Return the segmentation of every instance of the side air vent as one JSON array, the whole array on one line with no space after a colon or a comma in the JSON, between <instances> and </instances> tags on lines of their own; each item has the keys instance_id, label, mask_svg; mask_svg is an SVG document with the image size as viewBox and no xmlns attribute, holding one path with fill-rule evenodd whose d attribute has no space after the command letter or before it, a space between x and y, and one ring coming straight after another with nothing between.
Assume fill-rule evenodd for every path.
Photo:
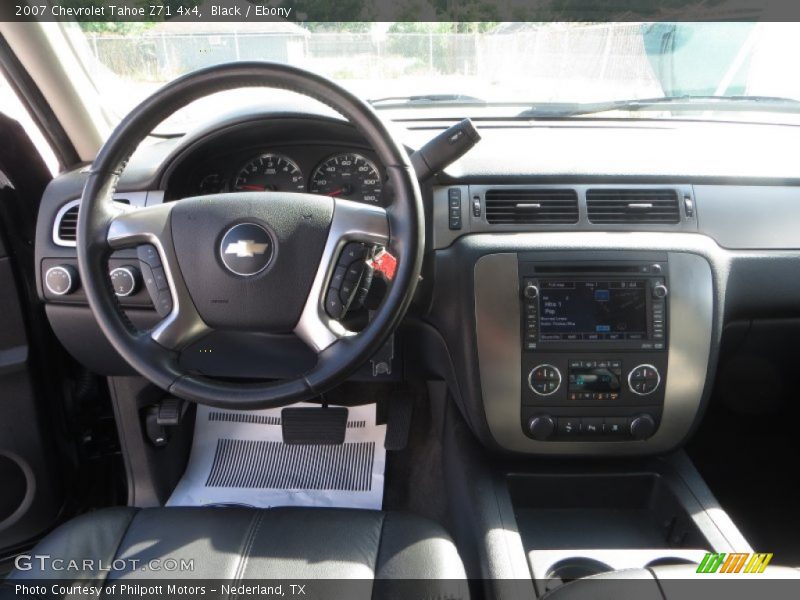
<instances>
[{"instance_id":1,"label":"side air vent","mask_svg":"<svg viewBox=\"0 0 800 600\"><path fill-rule=\"evenodd\" d=\"M63 206L57 213L53 229L53 240L56 245L68 247L75 247L77 238L77 224L80 199L76 199ZM114 202L128 205L132 205L129 199L114 197Z\"/></svg>"},{"instance_id":2,"label":"side air vent","mask_svg":"<svg viewBox=\"0 0 800 600\"><path fill-rule=\"evenodd\" d=\"M617 189L605 188L588 189L586 193L588 217L591 223L602 224L676 224L680 222L679 198L676 190L664 188L654 189L621 188Z\"/></svg>"},{"instance_id":3,"label":"side air vent","mask_svg":"<svg viewBox=\"0 0 800 600\"><path fill-rule=\"evenodd\" d=\"M578 222L578 197L576 191L572 189L504 188L506 189L490 189L485 192L485 212L488 223L493 224L570 224Z\"/></svg>"},{"instance_id":4,"label":"side air vent","mask_svg":"<svg viewBox=\"0 0 800 600\"><path fill-rule=\"evenodd\" d=\"M75 246L77 237L77 224L78 218L79 200L75 200L61 207L57 214L53 233L54 241L57 245L64 246Z\"/></svg>"}]
</instances>

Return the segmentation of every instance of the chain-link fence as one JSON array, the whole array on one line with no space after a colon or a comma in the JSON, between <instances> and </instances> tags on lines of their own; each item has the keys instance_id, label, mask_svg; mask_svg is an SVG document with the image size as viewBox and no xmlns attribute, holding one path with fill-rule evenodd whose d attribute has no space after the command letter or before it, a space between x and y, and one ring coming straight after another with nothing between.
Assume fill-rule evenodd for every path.
<instances>
[{"instance_id":1,"label":"chain-link fence","mask_svg":"<svg viewBox=\"0 0 800 600\"><path fill-rule=\"evenodd\" d=\"M519 30L485 34L390 33L382 35L343 33L308 33L298 29L298 33L146 34L136 37L114 36L89 36L89 44L95 56L105 67L129 80L160 82L200 67L236 60L270 60L298 65L339 80L386 80L399 78L457 76L503 86L512 85L530 90L538 88L536 96L542 99L542 90L557 83L562 96L566 91L573 99L585 96L586 86L595 86L595 92L602 97L604 88L659 90L644 48L641 25L630 24L568 25L546 24L538 26L519 25Z\"/></svg>"}]
</instances>

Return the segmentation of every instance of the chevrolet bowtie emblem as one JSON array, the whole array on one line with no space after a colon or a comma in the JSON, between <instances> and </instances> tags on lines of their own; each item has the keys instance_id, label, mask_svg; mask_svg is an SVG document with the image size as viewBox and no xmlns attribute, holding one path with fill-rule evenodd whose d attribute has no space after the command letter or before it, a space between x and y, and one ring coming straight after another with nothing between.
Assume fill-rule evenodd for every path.
<instances>
[{"instance_id":1,"label":"chevrolet bowtie emblem","mask_svg":"<svg viewBox=\"0 0 800 600\"><path fill-rule=\"evenodd\" d=\"M240 240L236 242L228 244L225 250L225 254L233 254L240 258L254 257L256 254L260 255L264 254L268 247L268 243L257 243L252 240Z\"/></svg>"}]
</instances>

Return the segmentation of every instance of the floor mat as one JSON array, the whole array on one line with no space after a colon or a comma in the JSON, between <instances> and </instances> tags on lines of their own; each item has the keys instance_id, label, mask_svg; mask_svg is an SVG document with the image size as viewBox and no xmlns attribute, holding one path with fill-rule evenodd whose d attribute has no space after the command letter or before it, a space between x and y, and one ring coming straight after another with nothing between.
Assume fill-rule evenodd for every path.
<instances>
[{"instance_id":1,"label":"floor mat","mask_svg":"<svg viewBox=\"0 0 800 600\"><path fill-rule=\"evenodd\" d=\"M282 443L281 408L256 411L230 411L198 406L192 450L187 469L167 504L173 506L240 505L256 507L292 506L340 507L380 509L382 505L386 454L384 446L386 426L376 424L376 405L349 407L345 443L337 445L289 445ZM318 405L297 403L297 407Z\"/></svg>"}]
</instances>

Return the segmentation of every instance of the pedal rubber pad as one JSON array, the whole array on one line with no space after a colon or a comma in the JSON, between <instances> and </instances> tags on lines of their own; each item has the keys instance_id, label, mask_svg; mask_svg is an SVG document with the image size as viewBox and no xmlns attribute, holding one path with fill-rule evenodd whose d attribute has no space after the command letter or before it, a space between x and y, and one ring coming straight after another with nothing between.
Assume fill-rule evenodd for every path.
<instances>
[{"instance_id":1,"label":"pedal rubber pad","mask_svg":"<svg viewBox=\"0 0 800 600\"><path fill-rule=\"evenodd\" d=\"M397 451L405 449L408 443L411 425L413 409L413 400L408 392L392 394L388 402L387 429L384 445L385 449L391 451Z\"/></svg>"},{"instance_id":2,"label":"pedal rubber pad","mask_svg":"<svg viewBox=\"0 0 800 600\"><path fill-rule=\"evenodd\" d=\"M285 444L317 444L332 445L344 443L349 410L345 407L321 407L295 408L289 407L281 410L281 420L283 440Z\"/></svg>"}]
</instances>

